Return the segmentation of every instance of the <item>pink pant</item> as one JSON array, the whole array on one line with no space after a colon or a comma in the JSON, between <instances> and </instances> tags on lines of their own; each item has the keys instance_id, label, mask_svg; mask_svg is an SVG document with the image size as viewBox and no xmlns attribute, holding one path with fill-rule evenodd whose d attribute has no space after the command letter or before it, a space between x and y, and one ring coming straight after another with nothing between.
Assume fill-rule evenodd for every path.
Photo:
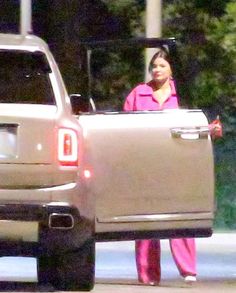
<instances>
[{"instance_id":1,"label":"pink pant","mask_svg":"<svg viewBox=\"0 0 236 293\"><path fill-rule=\"evenodd\" d=\"M155 282L159 284L161 277L160 254L161 251L160 240L158 239L154 239L150 240L139 240L135 241L136 261L138 276L139 281L143 283ZM182 239L170 239L170 246L173 258L181 276L191 275L196 276L196 257L195 238L184 238Z\"/></svg>"}]
</instances>

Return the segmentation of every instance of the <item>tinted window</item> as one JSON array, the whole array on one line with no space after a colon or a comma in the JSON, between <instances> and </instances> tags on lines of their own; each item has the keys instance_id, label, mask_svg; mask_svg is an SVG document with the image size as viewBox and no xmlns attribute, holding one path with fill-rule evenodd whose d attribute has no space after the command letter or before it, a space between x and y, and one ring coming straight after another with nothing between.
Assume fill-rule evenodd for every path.
<instances>
[{"instance_id":1,"label":"tinted window","mask_svg":"<svg viewBox=\"0 0 236 293\"><path fill-rule=\"evenodd\" d=\"M50 69L45 56L42 52L34 52L34 53L22 51L14 51L0 50L0 103L16 103L39 104L55 104L55 100L49 77Z\"/></svg>"}]
</instances>

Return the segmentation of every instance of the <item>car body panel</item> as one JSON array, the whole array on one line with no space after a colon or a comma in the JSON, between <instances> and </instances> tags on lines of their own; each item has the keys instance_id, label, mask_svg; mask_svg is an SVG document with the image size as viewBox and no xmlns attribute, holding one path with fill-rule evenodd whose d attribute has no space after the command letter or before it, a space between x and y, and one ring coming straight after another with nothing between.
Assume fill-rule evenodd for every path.
<instances>
[{"instance_id":1,"label":"car body panel","mask_svg":"<svg viewBox=\"0 0 236 293\"><path fill-rule=\"evenodd\" d=\"M142 230L185 228L211 227L214 213L214 168L212 146L208 130L208 122L204 114L200 111L178 110L143 113L104 114L98 115L85 115L79 118L84 132L84 139L86 143L86 163L91 169L92 174L90 187L94 193L96 204L96 232L120 231ZM182 134L177 134L179 129Z\"/></svg>"},{"instance_id":2,"label":"car body panel","mask_svg":"<svg viewBox=\"0 0 236 293\"><path fill-rule=\"evenodd\" d=\"M0 123L0 139L5 142L0 145L0 207L1 255L17 254L27 253L29 242L35 242L39 249L34 246L32 251L36 254L48 251L50 254L68 250L77 249L89 239L93 239L94 231L94 211L88 195L85 202L83 197L79 195L81 191L78 174L79 166L63 166L58 160L58 132L60 128L71 129L76 133L79 140L81 130L77 120L72 114L70 100L59 70L55 61L46 43L38 37L32 35L24 36L9 34L0 34L0 50L6 70L0 74L9 74L5 79L5 84L1 84ZM47 85L51 100L50 104L38 104L33 101L27 102L23 95L19 95L19 101L11 101L9 93L6 89L11 88L7 82L7 77L15 89L23 89L30 82L32 77L41 78L44 73L47 77L43 83L45 87L43 93L47 99L45 90ZM9 63L9 73L7 69L8 63L4 59L4 52L15 55L45 58L45 68L50 67L51 70L34 67L32 72L20 70L21 74L17 84L13 83L19 77L13 69L17 65ZM70 218L73 211L74 226L69 229L61 227L49 227L52 214ZM32 88L35 92L35 96L42 94L42 89L34 83ZM12 95L17 96L12 89ZM27 70L32 68L25 66ZM9 250L10 245L13 249Z\"/></svg>"}]
</instances>

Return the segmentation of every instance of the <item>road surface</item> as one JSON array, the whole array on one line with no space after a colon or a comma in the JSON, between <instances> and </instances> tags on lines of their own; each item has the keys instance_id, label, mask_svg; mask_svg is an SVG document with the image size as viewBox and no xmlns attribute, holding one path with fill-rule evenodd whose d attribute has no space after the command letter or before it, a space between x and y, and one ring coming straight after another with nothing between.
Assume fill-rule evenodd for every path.
<instances>
[{"instance_id":1,"label":"road surface","mask_svg":"<svg viewBox=\"0 0 236 293\"><path fill-rule=\"evenodd\" d=\"M236 292L236 233L216 233L210 238L197 238L198 272L198 279L197 283L191 286L185 284L183 280L179 275L170 253L169 244L168 240L161 240L162 254L162 279L161 284L157 287L143 286L138 283L135 265L134 250L134 241L99 243L96 244L96 285L91 293L122 293L168 292L204 292ZM21 281L33 282L37 280L36 259L32 258L1 257L0 260L0 281ZM32 291L40 290L32 287Z\"/></svg>"}]
</instances>

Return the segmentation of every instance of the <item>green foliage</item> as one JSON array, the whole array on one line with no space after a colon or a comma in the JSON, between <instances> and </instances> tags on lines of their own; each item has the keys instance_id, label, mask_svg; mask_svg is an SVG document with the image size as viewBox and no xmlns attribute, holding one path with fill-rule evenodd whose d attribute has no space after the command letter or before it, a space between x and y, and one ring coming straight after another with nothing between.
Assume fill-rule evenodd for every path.
<instances>
[{"instance_id":1,"label":"green foliage","mask_svg":"<svg viewBox=\"0 0 236 293\"><path fill-rule=\"evenodd\" d=\"M97 49L93 51L92 58L92 95L96 102L97 108L100 110L121 110L124 103L125 96L126 96L132 87L139 81L143 80L143 70L139 70L139 68L144 68L143 59L140 57L142 53L140 49L129 47L122 48Z\"/></svg>"},{"instance_id":2,"label":"green foliage","mask_svg":"<svg viewBox=\"0 0 236 293\"><path fill-rule=\"evenodd\" d=\"M0 20L0 27L1 33L12 33L12 31L18 32L19 34L19 26L20 10L20 6L19 1L11 0L1 0Z\"/></svg>"},{"instance_id":3,"label":"green foliage","mask_svg":"<svg viewBox=\"0 0 236 293\"><path fill-rule=\"evenodd\" d=\"M234 132L232 137L232 131L230 131L228 135L226 132L224 139L216 144L215 147L216 159L215 157L216 169L216 191L217 205L215 226L218 228L225 228L236 229L236 180L235 182L236 174L236 163L235 165L236 150L235 146L236 142L236 137ZM234 127L236 124L234 120Z\"/></svg>"},{"instance_id":4,"label":"green foliage","mask_svg":"<svg viewBox=\"0 0 236 293\"><path fill-rule=\"evenodd\" d=\"M220 71L222 76L222 80L224 80L224 84L221 86L231 85L227 87L228 104L236 110L236 99L235 84L236 74L235 76L236 68L236 38L235 34L236 24L236 2L230 2L226 7L225 14L220 18L215 18L212 22L208 29L207 33L207 37L208 41L212 43L217 44L222 53L221 57L217 60L216 65L217 65L216 70Z\"/></svg>"},{"instance_id":5,"label":"green foliage","mask_svg":"<svg viewBox=\"0 0 236 293\"><path fill-rule=\"evenodd\" d=\"M126 10L132 6L135 6L136 2L136 0L106 0L102 0L102 2L104 2L113 13L120 13Z\"/></svg>"},{"instance_id":6,"label":"green foliage","mask_svg":"<svg viewBox=\"0 0 236 293\"><path fill-rule=\"evenodd\" d=\"M217 15L222 14L222 17L215 17L214 13L208 9L213 2L193 1L168 1L164 7L164 21L163 34L166 36L177 36L181 45L179 49L182 62L182 69L189 88L183 92L188 94L182 97L184 104L188 103L190 107L211 107L218 103L225 107L235 107L235 89L234 85L235 75L235 53L236 43L235 30L236 22L235 12L236 2L221 1L221 10L218 10Z\"/></svg>"},{"instance_id":7,"label":"green foliage","mask_svg":"<svg viewBox=\"0 0 236 293\"><path fill-rule=\"evenodd\" d=\"M220 114L224 128L224 138L215 143L216 181L217 210L215 227L236 229L236 182L236 119L234 118L236 111L236 74L236 5L235 1L184 1L166 1L164 7L164 25L163 32L165 36L178 36L180 45L180 53L182 61L182 69L184 73L186 82L182 98L182 102L190 107L207 108L207 112L213 119L215 114ZM212 9L214 7L218 9Z\"/></svg>"},{"instance_id":8,"label":"green foliage","mask_svg":"<svg viewBox=\"0 0 236 293\"><path fill-rule=\"evenodd\" d=\"M218 72L201 71L197 76L196 75L194 86L193 84L192 91L196 107L208 107L215 103L217 98L221 95L221 89L219 86L219 81L220 77Z\"/></svg>"},{"instance_id":9,"label":"green foliage","mask_svg":"<svg viewBox=\"0 0 236 293\"><path fill-rule=\"evenodd\" d=\"M221 18L215 18L212 23L209 30L208 38L210 41L214 41L218 43L226 52L226 53L231 54L235 57L236 51L236 38L235 34L236 24L235 18L236 20L236 5L235 1L228 3L228 4L226 8L225 13Z\"/></svg>"},{"instance_id":10,"label":"green foliage","mask_svg":"<svg viewBox=\"0 0 236 293\"><path fill-rule=\"evenodd\" d=\"M102 2L106 3L107 6L109 10L112 14L117 16L121 19L124 24L125 22L127 26L126 28L129 33L129 37L131 35L136 35L144 34L144 27L143 22L144 24L145 10L145 1L129 0L102 0Z\"/></svg>"}]
</instances>

